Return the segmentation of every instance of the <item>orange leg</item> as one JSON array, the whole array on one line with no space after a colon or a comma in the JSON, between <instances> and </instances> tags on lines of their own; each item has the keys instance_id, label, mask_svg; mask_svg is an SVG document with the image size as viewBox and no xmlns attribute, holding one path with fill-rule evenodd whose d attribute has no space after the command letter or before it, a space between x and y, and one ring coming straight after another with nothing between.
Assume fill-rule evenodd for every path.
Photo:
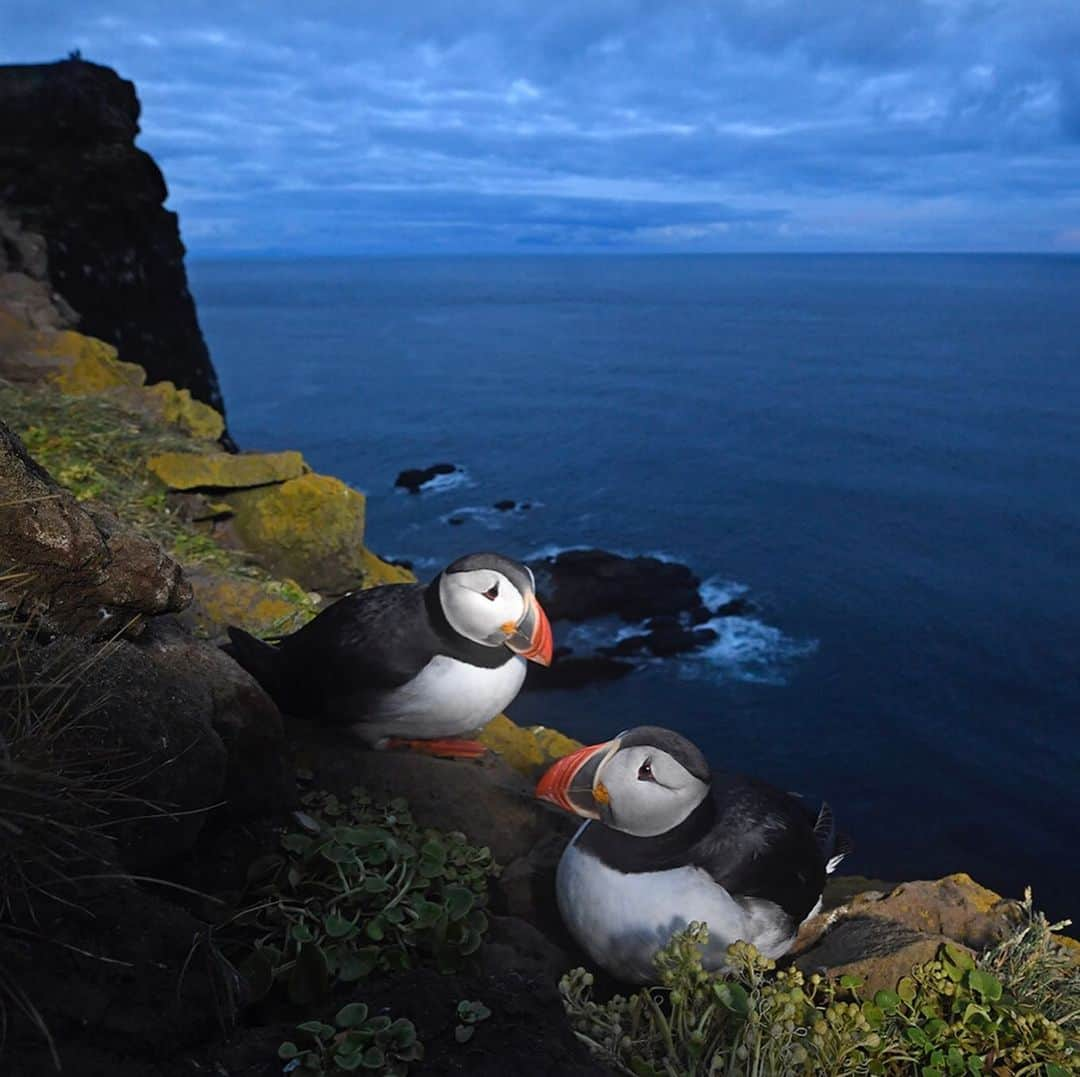
<instances>
[{"instance_id":1,"label":"orange leg","mask_svg":"<svg viewBox=\"0 0 1080 1077\"><path fill-rule=\"evenodd\" d=\"M405 748L420 753L445 758L478 759L488 752L486 746L477 741L452 738L425 740L421 739L407 739L391 738L385 746L389 749Z\"/></svg>"}]
</instances>

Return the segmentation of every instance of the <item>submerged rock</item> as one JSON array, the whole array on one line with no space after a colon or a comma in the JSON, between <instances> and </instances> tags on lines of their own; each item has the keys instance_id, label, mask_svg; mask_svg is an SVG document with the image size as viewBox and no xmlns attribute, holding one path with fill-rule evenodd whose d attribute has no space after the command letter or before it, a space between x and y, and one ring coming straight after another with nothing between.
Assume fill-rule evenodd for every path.
<instances>
[{"instance_id":1,"label":"submerged rock","mask_svg":"<svg viewBox=\"0 0 1080 1077\"><path fill-rule=\"evenodd\" d=\"M407 469L399 473L394 483L395 487L405 488L412 494L419 493L423 486L438 476L455 473L461 470L457 465L443 462L424 468Z\"/></svg>"},{"instance_id":2,"label":"submerged rock","mask_svg":"<svg viewBox=\"0 0 1080 1077\"><path fill-rule=\"evenodd\" d=\"M653 617L695 612L704 608L699 591L701 580L685 565L648 556L628 557L600 549L566 550L555 556L531 563L538 585L539 597L551 620L581 621L613 615L634 623Z\"/></svg>"}]
</instances>

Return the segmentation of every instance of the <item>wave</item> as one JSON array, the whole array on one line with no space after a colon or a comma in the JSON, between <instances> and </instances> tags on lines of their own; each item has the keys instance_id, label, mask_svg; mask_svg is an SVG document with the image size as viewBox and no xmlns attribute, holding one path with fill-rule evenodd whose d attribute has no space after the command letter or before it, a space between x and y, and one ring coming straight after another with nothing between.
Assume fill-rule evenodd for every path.
<instances>
[{"instance_id":1,"label":"wave","mask_svg":"<svg viewBox=\"0 0 1080 1077\"><path fill-rule=\"evenodd\" d=\"M438 517L441 523L446 524L458 525L466 521L476 523L488 530L495 531L501 530L507 521L520 518L529 515L537 509L543 507L543 502L536 500L529 500L517 504L513 509L499 509L489 505L473 505L461 506Z\"/></svg>"},{"instance_id":2,"label":"wave","mask_svg":"<svg viewBox=\"0 0 1080 1077\"><path fill-rule=\"evenodd\" d=\"M438 494L457 489L474 487L478 484L467 468L459 468L453 472L436 475L419 487L421 494Z\"/></svg>"},{"instance_id":3,"label":"wave","mask_svg":"<svg viewBox=\"0 0 1080 1077\"><path fill-rule=\"evenodd\" d=\"M720 679L771 685L785 684L792 665L818 650L818 641L811 639L801 640L788 636L780 629L755 618L732 616L711 619L704 625L717 633L717 638L699 650L678 656L679 675L691 678L704 676L714 678L720 673Z\"/></svg>"}]
</instances>

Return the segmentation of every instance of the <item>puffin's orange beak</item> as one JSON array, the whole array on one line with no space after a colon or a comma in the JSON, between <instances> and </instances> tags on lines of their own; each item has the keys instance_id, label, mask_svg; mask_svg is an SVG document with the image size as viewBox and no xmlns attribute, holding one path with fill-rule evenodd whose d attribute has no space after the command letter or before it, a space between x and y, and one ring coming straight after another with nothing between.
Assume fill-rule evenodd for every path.
<instances>
[{"instance_id":1,"label":"puffin's orange beak","mask_svg":"<svg viewBox=\"0 0 1080 1077\"><path fill-rule=\"evenodd\" d=\"M594 783L600 766L616 743L609 741L585 747L556 761L540 780L535 791L535 797L549 802L566 811L588 818L599 819L598 801L606 804L607 790L601 785L594 789Z\"/></svg>"},{"instance_id":2,"label":"puffin's orange beak","mask_svg":"<svg viewBox=\"0 0 1080 1077\"><path fill-rule=\"evenodd\" d=\"M521 656L544 666L550 666L553 656L553 634L548 618L534 595L530 593L526 597L526 613L517 626L508 625L509 631L505 644Z\"/></svg>"}]
</instances>

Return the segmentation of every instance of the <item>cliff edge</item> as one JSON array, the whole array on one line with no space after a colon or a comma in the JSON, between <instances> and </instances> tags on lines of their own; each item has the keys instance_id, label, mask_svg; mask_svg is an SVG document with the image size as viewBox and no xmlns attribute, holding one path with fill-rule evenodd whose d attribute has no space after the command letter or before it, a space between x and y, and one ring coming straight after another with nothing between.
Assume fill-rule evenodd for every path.
<instances>
[{"instance_id":1,"label":"cliff edge","mask_svg":"<svg viewBox=\"0 0 1080 1077\"><path fill-rule=\"evenodd\" d=\"M28 253L25 246L0 240L0 273L17 272L48 283L79 313L82 332L115 345L122 360L141 364L152 382L168 380L223 413L219 382L201 332L185 272L177 215L164 208L167 186L153 158L135 146L140 108L134 85L106 67L74 59L50 64L0 66L0 213L14 219L24 230L44 236L45 251Z\"/></svg>"}]
</instances>

